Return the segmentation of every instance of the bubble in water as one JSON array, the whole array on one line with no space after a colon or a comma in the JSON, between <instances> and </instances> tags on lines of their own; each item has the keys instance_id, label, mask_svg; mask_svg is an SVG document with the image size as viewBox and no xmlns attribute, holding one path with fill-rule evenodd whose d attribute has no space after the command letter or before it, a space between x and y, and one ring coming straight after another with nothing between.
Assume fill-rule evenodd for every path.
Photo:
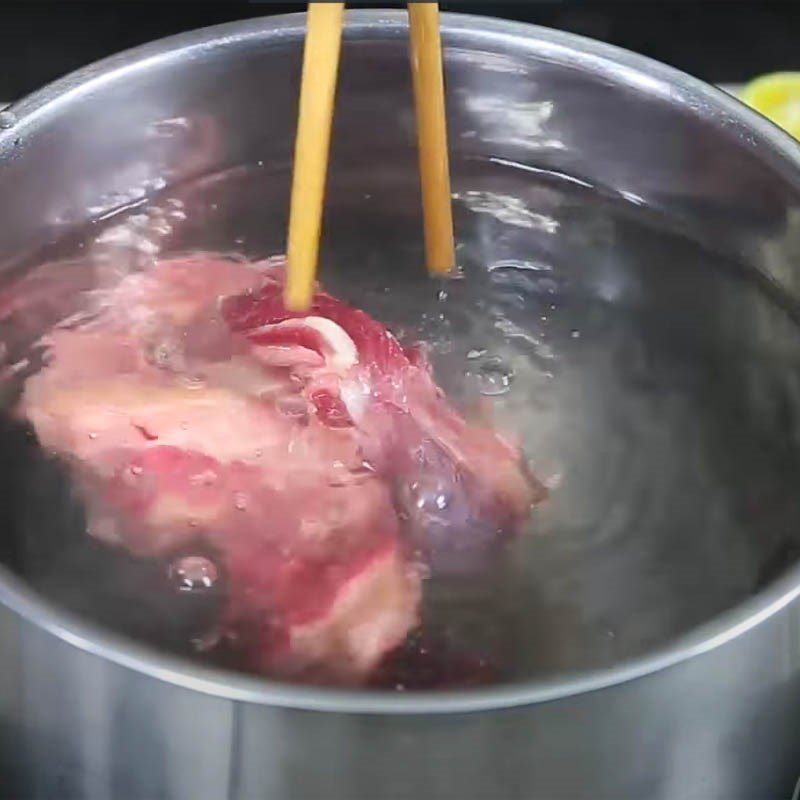
<instances>
[{"instance_id":1,"label":"bubble in water","mask_svg":"<svg viewBox=\"0 0 800 800\"><path fill-rule=\"evenodd\" d=\"M17 120L15 114L10 111L2 111L0 114L0 129L7 129L11 128L15 125Z\"/></svg>"},{"instance_id":2,"label":"bubble in water","mask_svg":"<svg viewBox=\"0 0 800 800\"><path fill-rule=\"evenodd\" d=\"M424 581L430 579L433 573L431 566L423 560L420 560L412 565L411 570L412 575Z\"/></svg>"},{"instance_id":3,"label":"bubble in water","mask_svg":"<svg viewBox=\"0 0 800 800\"><path fill-rule=\"evenodd\" d=\"M218 571L215 564L210 560L202 556L185 556L177 559L170 564L168 572L170 580L178 591L185 592L208 591L214 587L218 578Z\"/></svg>"},{"instance_id":4,"label":"bubble in water","mask_svg":"<svg viewBox=\"0 0 800 800\"><path fill-rule=\"evenodd\" d=\"M287 417L300 420L308 417L309 413L308 402L300 395L292 394L288 394L278 398L276 402L276 409L283 415Z\"/></svg>"},{"instance_id":5,"label":"bubble in water","mask_svg":"<svg viewBox=\"0 0 800 800\"><path fill-rule=\"evenodd\" d=\"M450 504L450 497L447 483L435 475L422 474L419 478L404 485L401 489L402 506L406 509L406 513L412 514L423 526L433 519L439 519L441 512L447 509Z\"/></svg>"},{"instance_id":6,"label":"bubble in water","mask_svg":"<svg viewBox=\"0 0 800 800\"><path fill-rule=\"evenodd\" d=\"M216 483L219 477L219 473L212 469L206 469L192 475L189 479L190 484L197 486L210 486Z\"/></svg>"},{"instance_id":7,"label":"bubble in water","mask_svg":"<svg viewBox=\"0 0 800 800\"><path fill-rule=\"evenodd\" d=\"M170 347L165 343L159 343L152 348L152 355L153 359L158 366L166 366L169 362L171 352Z\"/></svg>"},{"instance_id":8,"label":"bubble in water","mask_svg":"<svg viewBox=\"0 0 800 800\"><path fill-rule=\"evenodd\" d=\"M570 334L571 338L576 339L580 338L581 334L579 330L578 329L574 329L570 331Z\"/></svg>"},{"instance_id":9,"label":"bubble in water","mask_svg":"<svg viewBox=\"0 0 800 800\"><path fill-rule=\"evenodd\" d=\"M192 124L190 120L185 117L175 117L156 121L150 125L148 132L151 136L168 137L172 137L177 134L191 130Z\"/></svg>"},{"instance_id":10,"label":"bubble in water","mask_svg":"<svg viewBox=\"0 0 800 800\"><path fill-rule=\"evenodd\" d=\"M206 387L206 379L201 375L191 374L180 374L178 377L178 382L183 386L189 389L201 389Z\"/></svg>"},{"instance_id":11,"label":"bubble in water","mask_svg":"<svg viewBox=\"0 0 800 800\"><path fill-rule=\"evenodd\" d=\"M190 640L192 646L197 653L205 653L214 649L219 643L222 637L221 631L216 628Z\"/></svg>"},{"instance_id":12,"label":"bubble in water","mask_svg":"<svg viewBox=\"0 0 800 800\"><path fill-rule=\"evenodd\" d=\"M476 365L469 368L466 374L476 382L478 390L483 396L498 396L507 393L510 389L514 376L514 371L500 356L490 356L483 359Z\"/></svg>"},{"instance_id":13,"label":"bubble in water","mask_svg":"<svg viewBox=\"0 0 800 800\"><path fill-rule=\"evenodd\" d=\"M414 565L424 563L433 571L440 574L464 574L485 565L488 552L496 538L496 522L492 519L484 519L473 505L470 491L450 465L445 463L442 457L432 445L427 450L415 476L410 476L397 486L397 507L406 530L415 546L419 548L414 559Z\"/></svg>"}]
</instances>

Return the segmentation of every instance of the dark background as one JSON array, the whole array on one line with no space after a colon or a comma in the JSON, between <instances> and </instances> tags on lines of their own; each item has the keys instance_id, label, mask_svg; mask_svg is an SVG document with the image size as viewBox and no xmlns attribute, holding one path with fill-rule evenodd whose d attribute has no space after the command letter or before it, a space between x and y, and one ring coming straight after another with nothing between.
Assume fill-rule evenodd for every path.
<instances>
[{"instance_id":1,"label":"dark background","mask_svg":"<svg viewBox=\"0 0 800 800\"><path fill-rule=\"evenodd\" d=\"M579 33L637 51L714 82L742 82L756 74L779 69L800 69L800 0L743 2L738 0L524 0L516 3L442 2L445 9L519 19ZM191 0L63 0L59 2L0 2L0 99L14 99L79 66L128 47L177 32L235 19L299 10L304 4L238 0L207 2ZM399 5L397 3L350 3L354 5Z\"/></svg>"}]
</instances>

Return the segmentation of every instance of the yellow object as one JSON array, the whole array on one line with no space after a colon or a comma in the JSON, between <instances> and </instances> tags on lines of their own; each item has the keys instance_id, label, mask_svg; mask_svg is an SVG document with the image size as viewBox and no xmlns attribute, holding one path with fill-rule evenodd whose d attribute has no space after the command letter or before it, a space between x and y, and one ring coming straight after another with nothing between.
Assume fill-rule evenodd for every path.
<instances>
[{"instance_id":1,"label":"yellow object","mask_svg":"<svg viewBox=\"0 0 800 800\"><path fill-rule=\"evenodd\" d=\"M315 2L309 3L293 169L287 251L288 270L284 301L289 309L306 310L312 300L317 265L330 140L341 40L344 3Z\"/></svg>"},{"instance_id":2,"label":"yellow object","mask_svg":"<svg viewBox=\"0 0 800 800\"><path fill-rule=\"evenodd\" d=\"M762 76L748 83L740 93L740 99L800 140L800 72L782 72Z\"/></svg>"},{"instance_id":3,"label":"yellow object","mask_svg":"<svg viewBox=\"0 0 800 800\"><path fill-rule=\"evenodd\" d=\"M443 70L439 23L438 2L408 3L411 40L411 57L418 138L419 162L423 209L427 269L432 273L446 273L455 266L455 257L444 92Z\"/></svg>"}]
</instances>

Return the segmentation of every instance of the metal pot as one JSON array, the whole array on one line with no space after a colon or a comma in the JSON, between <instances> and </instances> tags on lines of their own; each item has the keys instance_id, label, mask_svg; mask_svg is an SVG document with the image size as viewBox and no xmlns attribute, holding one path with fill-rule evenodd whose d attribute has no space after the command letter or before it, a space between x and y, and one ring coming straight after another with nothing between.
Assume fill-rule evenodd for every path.
<instances>
[{"instance_id":1,"label":"metal pot","mask_svg":"<svg viewBox=\"0 0 800 800\"><path fill-rule=\"evenodd\" d=\"M595 638L581 647L568 612L535 608L536 579L519 580L514 637L524 638L527 623L539 632L541 660L498 687L434 692L341 691L286 685L184 661L111 633L52 603L8 567L0 572L0 748L4 796L34 798L445 798L748 800L789 797L800 766L800 650L798 646L800 567L794 564L791 488L798 473L795 399L782 383L765 386L736 360L750 345L779 359L774 375L795 375L798 349L793 327L764 317L762 306L705 281L710 267L669 246L635 251L656 265L644 272L605 258L617 245L618 228L595 220L578 231L602 252L575 281L612 309L636 306L668 342L696 353L721 418L731 411L731 428L712 447L733 468L752 458L752 503L740 512L750 527L728 538L705 512L713 505L706 489L660 505L660 519L673 521L670 545L658 548L666 527L651 526L623 542L613 568L598 549L559 591L575 597L574 609L604 607L615 621L604 634L627 642L602 651ZM792 316L800 284L792 259L800 200L800 147L727 95L667 67L605 45L517 23L446 14L443 21L456 191L482 221L499 211L475 206L489 195L476 164L515 165L532 187L523 209L499 189L504 217L520 211L514 231L539 231L541 253L558 265L570 206L537 182L546 175L665 217L706 254L749 276ZM86 68L21 101L0 119L0 254L9 266L38 248L57 247L73 228L167 187L187 186L188 228L173 230L170 246L231 246L232 231L216 224L204 191L237 208L255 201L235 182L237 164L284 165L257 189L264 216L252 220L260 252L281 251L304 19L292 16L229 24L158 42ZM360 231L380 230L406 267L421 254L405 13L349 11L334 139L327 247L334 254ZM477 226L486 257L527 258L514 236L492 239L492 228ZM667 460L662 439L647 439L641 449L653 449L622 476L629 482ZM2 511L7 538L14 539L15 463L7 456ZM750 428L739 450L731 443L754 415L762 428L758 445ZM228 169L234 183L193 179ZM627 509L625 496L603 519ZM603 448L589 436L583 452ZM552 619L550 640L540 617ZM614 451L601 453L611 471Z\"/></svg>"}]
</instances>

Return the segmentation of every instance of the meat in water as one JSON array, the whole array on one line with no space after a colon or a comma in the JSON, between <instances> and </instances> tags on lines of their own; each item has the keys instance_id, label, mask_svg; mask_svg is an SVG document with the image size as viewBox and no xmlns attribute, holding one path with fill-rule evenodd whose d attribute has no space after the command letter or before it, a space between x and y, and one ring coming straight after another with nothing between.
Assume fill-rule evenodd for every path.
<instances>
[{"instance_id":1,"label":"meat in water","mask_svg":"<svg viewBox=\"0 0 800 800\"><path fill-rule=\"evenodd\" d=\"M421 348L407 349L376 319L319 290L308 313L287 312L282 302L283 264L279 258L252 264L206 253L157 263L151 270L126 276L116 287L94 293L92 310L45 335L45 367L26 381L19 411L33 426L42 446L68 461L85 496L92 535L141 557L166 557L200 544L216 553L227 575L228 596L222 624L225 635L239 643L251 667L270 675L340 684L363 683L386 654L398 647L418 624L421 588L418 564L423 557L435 569L461 569L522 524L542 490L521 467L519 451L490 428L467 423L439 391Z\"/></svg>"}]
</instances>

